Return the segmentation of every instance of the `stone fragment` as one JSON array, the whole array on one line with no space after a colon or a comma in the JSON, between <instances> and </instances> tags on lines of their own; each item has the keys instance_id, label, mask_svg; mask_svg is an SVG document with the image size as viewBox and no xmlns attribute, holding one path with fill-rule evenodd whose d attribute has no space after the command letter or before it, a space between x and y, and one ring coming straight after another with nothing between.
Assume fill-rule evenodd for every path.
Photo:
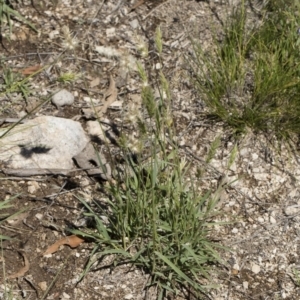
<instances>
[{"instance_id":1,"label":"stone fragment","mask_svg":"<svg viewBox=\"0 0 300 300\"><path fill-rule=\"evenodd\" d=\"M260 266L256 264L253 264L251 269L254 274L258 274L260 271Z\"/></svg>"},{"instance_id":2,"label":"stone fragment","mask_svg":"<svg viewBox=\"0 0 300 300\"><path fill-rule=\"evenodd\" d=\"M233 228L231 232L235 234L238 233L238 229L237 228Z\"/></svg>"},{"instance_id":3,"label":"stone fragment","mask_svg":"<svg viewBox=\"0 0 300 300\"><path fill-rule=\"evenodd\" d=\"M32 194L36 193L36 191L40 188L38 182L36 181L29 181L28 184L28 193Z\"/></svg>"},{"instance_id":4,"label":"stone fragment","mask_svg":"<svg viewBox=\"0 0 300 300\"><path fill-rule=\"evenodd\" d=\"M259 223L264 223L265 221L263 217L258 217L257 220Z\"/></svg>"},{"instance_id":5,"label":"stone fragment","mask_svg":"<svg viewBox=\"0 0 300 300\"><path fill-rule=\"evenodd\" d=\"M38 212L35 216L38 220L42 220L43 218L43 214L39 213Z\"/></svg>"},{"instance_id":6,"label":"stone fragment","mask_svg":"<svg viewBox=\"0 0 300 300\"><path fill-rule=\"evenodd\" d=\"M66 294L68 293L63 292L62 297L63 295L63 299L70 299L71 298L70 295Z\"/></svg>"},{"instance_id":7,"label":"stone fragment","mask_svg":"<svg viewBox=\"0 0 300 300\"><path fill-rule=\"evenodd\" d=\"M289 205L291 206L287 206L284 211L287 216L290 216L298 214L300 211L300 205Z\"/></svg>"},{"instance_id":8,"label":"stone fragment","mask_svg":"<svg viewBox=\"0 0 300 300\"><path fill-rule=\"evenodd\" d=\"M138 29L136 28L140 27L139 23L137 19L135 19L129 22L130 26L134 29Z\"/></svg>"},{"instance_id":9,"label":"stone fragment","mask_svg":"<svg viewBox=\"0 0 300 300\"><path fill-rule=\"evenodd\" d=\"M52 96L52 103L58 108L67 105L72 105L74 102L74 98L73 94L68 91L64 89L61 90Z\"/></svg>"},{"instance_id":10,"label":"stone fragment","mask_svg":"<svg viewBox=\"0 0 300 300\"><path fill-rule=\"evenodd\" d=\"M46 291L47 289L47 282L45 281L41 282L39 282L38 285L41 289L42 291Z\"/></svg>"}]
</instances>

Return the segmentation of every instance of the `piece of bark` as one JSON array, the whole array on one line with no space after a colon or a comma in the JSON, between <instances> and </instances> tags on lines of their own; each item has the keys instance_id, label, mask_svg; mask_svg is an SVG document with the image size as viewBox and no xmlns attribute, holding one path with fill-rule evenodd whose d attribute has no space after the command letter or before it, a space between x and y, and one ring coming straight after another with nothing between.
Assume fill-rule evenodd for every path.
<instances>
[{"instance_id":1,"label":"piece of bark","mask_svg":"<svg viewBox=\"0 0 300 300\"><path fill-rule=\"evenodd\" d=\"M85 241L85 240L75 235L71 235L63 238L59 240L53 244L44 252L43 256L44 256L55 253L57 250L58 252L59 247L63 245L67 245L71 247L71 248L75 248Z\"/></svg>"}]
</instances>

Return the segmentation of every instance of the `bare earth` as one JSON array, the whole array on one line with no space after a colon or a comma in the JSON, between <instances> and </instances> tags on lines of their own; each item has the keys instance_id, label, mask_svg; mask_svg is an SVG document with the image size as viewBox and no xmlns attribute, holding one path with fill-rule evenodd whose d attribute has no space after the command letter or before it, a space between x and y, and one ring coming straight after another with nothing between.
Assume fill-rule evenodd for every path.
<instances>
[{"instance_id":1,"label":"bare earth","mask_svg":"<svg viewBox=\"0 0 300 300\"><path fill-rule=\"evenodd\" d=\"M219 134L222 138L222 144L199 186L199 190L215 189L222 179L227 189L220 195L220 208L222 213L218 220L232 223L214 228L212 234L213 239L230 248L228 252L220 253L227 265L219 266L212 278L218 288L210 290L206 298L215 300L268 299L300 299L300 281L294 273L299 267L299 250L300 222L299 184L300 174L298 156L283 146L281 153L276 152L276 141L250 133L239 143L237 159L230 170L226 172L226 164L234 144L221 124L210 125L203 116L204 106L192 85L186 55L192 51L190 37L197 39L206 50L211 46L212 28L218 33L233 3L174 0L161 1L75 0L45 1L24 1L15 8L36 26L38 34L31 30L25 25L14 21L11 42L3 37L1 47L2 67L9 67L17 71L31 66L53 64L53 66L30 79L32 93L25 102L18 94L1 95L1 117L16 117L41 103L46 96L63 87L75 95L75 104L58 109L48 101L31 116L48 115L70 118L82 116L81 109L88 107L90 98L100 102L112 75L118 88L118 104L108 109L103 120L113 123L121 130L122 122L133 100L139 97L141 82L133 66L136 59L145 64L153 74L161 67L170 84L173 98L173 109L181 154L192 162L191 176L203 167L203 160L211 143ZM1 200L19 194L12 211L27 208L26 213L12 223L1 225L1 234L9 235L17 239L4 242L1 262L7 278L24 266L23 256L17 250L22 250L29 263L29 269L25 276L18 279L10 279L4 286L2 273L0 277L0 299L4 299L4 288L12 290L16 299L100 299L104 300L129 299L156 299L155 290L145 291L149 275L125 265L111 269L99 267L109 265L109 261L102 261L82 281L78 281L93 245L85 242L75 249L65 247L47 259L41 255L48 247L64 235L59 228L79 223L82 218L80 202L73 195L80 195L86 199L102 200L101 183L87 175L79 170L74 176L37 176L33 178L1 178L0 190ZM163 66L159 65L154 50L154 36L157 26L161 27L163 35ZM59 83L56 79L63 73L79 74L71 84ZM137 49L144 43L149 44L150 56L145 59ZM68 29L77 42L73 49L64 32ZM131 128L124 128L125 134L134 134ZM102 47L108 47L110 53L104 55ZM252 18L259 18L248 8ZM85 119L81 117L80 121L85 128ZM175 299L187 299L178 295Z\"/></svg>"}]
</instances>

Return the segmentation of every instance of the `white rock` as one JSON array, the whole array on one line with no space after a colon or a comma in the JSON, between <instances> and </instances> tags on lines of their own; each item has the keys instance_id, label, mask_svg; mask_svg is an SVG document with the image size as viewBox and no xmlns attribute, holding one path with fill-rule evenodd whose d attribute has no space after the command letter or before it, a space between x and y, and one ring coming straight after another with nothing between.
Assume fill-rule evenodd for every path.
<instances>
[{"instance_id":1,"label":"white rock","mask_svg":"<svg viewBox=\"0 0 300 300\"><path fill-rule=\"evenodd\" d=\"M37 181L29 181L28 184L28 193L33 194L37 191L40 187Z\"/></svg>"},{"instance_id":2,"label":"white rock","mask_svg":"<svg viewBox=\"0 0 300 300\"><path fill-rule=\"evenodd\" d=\"M70 299L71 298L70 295L66 294L68 293L63 292L63 295L62 295L64 299Z\"/></svg>"},{"instance_id":3,"label":"white rock","mask_svg":"<svg viewBox=\"0 0 300 300\"><path fill-rule=\"evenodd\" d=\"M100 101L99 99L95 99L90 97L83 97L83 99L86 103L87 101L87 104L92 105L90 106L98 104Z\"/></svg>"},{"instance_id":4,"label":"white rock","mask_svg":"<svg viewBox=\"0 0 300 300\"><path fill-rule=\"evenodd\" d=\"M103 289L104 288L107 290L113 289L114 287L114 285L103 285Z\"/></svg>"},{"instance_id":5,"label":"white rock","mask_svg":"<svg viewBox=\"0 0 300 300\"><path fill-rule=\"evenodd\" d=\"M50 39L54 39L55 37L55 36L59 35L59 31L58 30L54 30L49 33L49 37Z\"/></svg>"},{"instance_id":6,"label":"white rock","mask_svg":"<svg viewBox=\"0 0 300 300\"><path fill-rule=\"evenodd\" d=\"M129 23L132 28L135 29L139 27L140 27L139 23L137 19L135 19L129 22Z\"/></svg>"},{"instance_id":7,"label":"white rock","mask_svg":"<svg viewBox=\"0 0 300 300\"><path fill-rule=\"evenodd\" d=\"M300 209L300 206L298 205L292 205L287 207L286 207L284 211L286 215L290 216L299 213Z\"/></svg>"},{"instance_id":8,"label":"white rock","mask_svg":"<svg viewBox=\"0 0 300 300\"><path fill-rule=\"evenodd\" d=\"M243 281L243 285L244 289L248 289L249 284L246 280L244 283Z\"/></svg>"},{"instance_id":9,"label":"white rock","mask_svg":"<svg viewBox=\"0 0 300 300\"><path fill-rule=\"evenodd\" d=\"M43 218L43 214L39 213L38 212L35 216L38 220L42 220Z\"/></svg>"},{"instance_id":10,"label":"white rock","mask_svg":"<svg viewBox=\"0 0 300 300\"><path fill-rule=\"evenodd\" d=\"M269 179L269 174L267 173L262 173L264 172L260 173L257 173L253 172L253 175L255 179L261 181L265 181Z\"/></svg>"},{"instance_id":11,"label":"white rock","mask_svg":"<svg viewBox=\"0 0 300 300\"><path fill-rule=\"evenodd\" d=\"M41 289L42 291L46 291L47 289L47 282L45 281L41 282L39 282L38 285Z\"/></svg>"},{"instance_id":12,"label":"white rock","mask_svg":"<svg viewBox=\"0 0 300 300\"><path fill-rule=\"evenodd\" d=\"M247 148L242 148L240 151L240 155L243 156L247 156L249 152L249 149Z\"/></svg>"},{"instance_id":13,"label":"white rock","mask_svg":"<svg viewBox=\"0 0 300 300\"><path fill-rule=\"evenodd\" d=\"M72 105L74 102L74 98L73 94L68 91L64 89L62 89L57 93L52 96L52 103L58 107L61 107L67 105Z\"/></svg>"},{"instance_id":14,"label":"white rock","mask_svg":"<svg viewBox=\"0 0 300 300\"><path fill-rule=\"evenodd\" d=\"M237 228L233 228L232 231L232 233L236 234L237 232L238 234L238 229Z\"/></svg>"},{"instance_id":15,"label":"white rock","mask_svg":"<svg viewBox=\"0 0 300 300\"><path fill-rule=\"evenodd\" d=\"M161 64L160 63L156 63L155 68L157 70L161 69Z\"/></svg>"},{"instance_id":16,"label":"white rock","mask_svg":"<svg viewBox=\"0 0 300 300\"><path fill-rule=\"evenodd\" d=\"M265 222L264 221L264 218L260 217L258 217L257 221L261 223Z\"/></svg>"},{"instance_id":17,"label":"white rock","mask_svg":"<svg viewBox=\"0 0 300 300\"><path fill-rule=\"evenodd\" d=\"M74 166L72 158L81 152L85 147L89 141L80 123L67 119L48 116L42 116L28 121L24 124L17 125L5 136L0 141L0 161L4 163L7 169L65 169L70 169ZM0 129L0 135L7 131L7 129Z\"/></svg>"},{"instance_id":18,"label":"white rock","mask_svg":"<svg viewBox=\"0 0 300 300\"><path fill-rule=\"evenodd\" d=\"M108 28L107 30L106 28L106 33L107 37L115 37L115 33L116 29L114 28Z\"/></svg>"},{"instance_id":19,"label":"white rock","mask_svg":"<svg viewBox=\"0 0 300 300\"><path fill-rule=\"evenodd\" d=\"M133 298L133 295L132 294L128 294L124 296L124 299L129 300Z\"/></svg>"},{"instance_id":20,"label":"white rock","mask_svg":"<svg viewBox=\"0 0 300 300\"><path fill-rule=\"evenodd\" d=\"M256 264L253 264L251 269L254 274L258 274L260 271L260 266Z\"/></svg>"},{"instance_id":21,"label":"white rock","mask_svg":"<svg viewBox=\"0 0 300 300\"><path fill-rule=\"evenodd\" d=\"M118 109L121 109L123 104L123 101L115 101L108 107L111 109L116 109L114 110Z\"/></svg>"},{"instance_id":22,"label":"white rock","mask_svg":"<svg viewBox=\"0 0 300 300\"><path fill-rule=\"evenodd\" d=\"M21 111L17 113L18 117L18 118L22 118L26 116L27 115L26 111L22 110L24 111Z\"/></svg>"},{"instance_id":23,"label":"white rock","mask_svg":"<svg viewBox=\"0 0 300 300\"><path fill-rule=\"evenodd\" d=\"M180 146L184 146L185 144L185 142L184 137L179 143Z\"/></svg>"},{"instance_id":24,"label":"white rock","mask_svg":"<svg viewBox=\"0 0 300 300\"><path fill-rule=\"evenodd\" d=\"M272 216L270 216L270 223L272 224L276 224L276 219Z\"/></svg>"}]
</instances>

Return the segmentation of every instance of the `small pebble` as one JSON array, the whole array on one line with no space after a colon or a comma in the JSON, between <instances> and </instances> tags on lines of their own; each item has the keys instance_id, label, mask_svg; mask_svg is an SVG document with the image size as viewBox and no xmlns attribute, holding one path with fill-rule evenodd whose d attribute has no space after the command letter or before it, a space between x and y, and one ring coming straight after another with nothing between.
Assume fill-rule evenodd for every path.
<instances>
[{"instance_id":1,"label":"small pebble","mask_svg":"<svg viewBox=\"0 0 300 300\"><path fill-rule=\"evenodd\" d=\"M248 155L249 151L249 149L247 148L242 148L240 151L240 155L243 156L244 156Z\"/></svg>"},{"instance_id":2,"label":"small pebble","mask_svg":"<svg viewBox=\"0 0 300 300\"><path fill-rule=\"evenodd\" d=\"M287 216L289 216L299 213L300 207L299 205L293 205L286 207L284 211Z\"/></svg>"},{"instance_id":3,"label":"small pebble","mask_svg":"<svg viewBox=\"0 0 300 300\"><path fill-rule=\"evenodd\" d=\"M138 21L139 20L135 19L129 22L130 26L134 29L136 29L140 26Z\"/></svg>"},{"instance_id":4,"label":"small pebble","mask_svg":"<svg viewBox=\"0 0 300 300\"><path fill-rule=\"evenodd\" d=\"M28 184L28 193L33 194L40 188L38 182L36 181L29 181Z\"/></svg>"},{"instance_id":5,"label":"small pebble","mask_svg":"<svg viewBox=\"0 0 300 300\"><path fill-rule=\"evenodd\" d=\"M133 295L132 294L128 294L124 296L124 299L129 300L133 298Z\"/></svg>"},{"instance_id":6,"label":"small pebble","mask_svg":"<svg viewBox=\"0 0 300 300\"><path fill-rule=\"evenodd\" d=\"M70 299L70 297L67 293L63 292L63 295L62 295L64 299Z\"/></svg>"},{"instance_id":7,"label":"small pebble","mask_svg":"<svg viewBox=\"0 0 300 300\"><path fill-rule=\"evenodd\" d=\"M252 269L251 269L254 274L258 274L260 271L260 266L255 264L253 264L252 267Z\"/></svg>"},{"instance_id":8,"label":"small pebble","mask_svg":"<svg viewBox=\"0 0 300 300\"><path fill-rule=\"evenodd\" d=\"M64 89L62 90L61 90L57 93L52 96L52 103L58 108L67 105L72 105L74 102L74 98L73 94L72 94L68 91Z\"/></svg>"},{"instance_id":9,"label":"small pebble","mask_svg":"<svg viewBox=\"0 0 300 300\"><path fill-rule=\"evenodd\" d=\"M43 281L44 282L39 282L38 285L41 289L42 291L46 291L47 289L47 282Z\"/></svg>"},{"instance_id":10,"label":"small pebble","mask_svg":"<svg viewBox=\"0 0 300 300\"><path fill-rule=\"evenodd\" d=\"M39 213L38 212L35 216L38 220L42 220L43 218L43 214Z\"/></svg>"},{"instance_id":11,"label":"small pebble","mask_svg":"<svg viewBox=\"0 0 300 300\"><path fill-rule=\"evenodd\" d=\"M112 285L103 285L103 288L107 290L113 289L115 287Z\"/></svg>"},{"instance_id":12,"label":"small pebble","mask_svg":"<svg viewBox=\"0 0 300 300\"><path fill-rule=\"evenodd\" d=\"M109 28L107 29L106 30L106 34L108 38L111 37L115 37L115 28Z\"/></svg>"},{"instance_id":13,"label":"small pebble","mask_svg":"<svg viewBox=\"0 0 300 300\"><path fill-rule=\"evenodd\" d=\"M236 234L237 232L238 234L238 229L237 228L233 228L232 231L232 233Z\"/></svg>"},{"instance_id":14,"label":"small pebble","mask_svg":"<svg viewBox=\"0 0 300 300\"><path fill-rule=\"evenodd\" d=\"M264 218L260 217L257 219L258 222L263 223L264 222Z\"/></svg>"}]
</instances>

